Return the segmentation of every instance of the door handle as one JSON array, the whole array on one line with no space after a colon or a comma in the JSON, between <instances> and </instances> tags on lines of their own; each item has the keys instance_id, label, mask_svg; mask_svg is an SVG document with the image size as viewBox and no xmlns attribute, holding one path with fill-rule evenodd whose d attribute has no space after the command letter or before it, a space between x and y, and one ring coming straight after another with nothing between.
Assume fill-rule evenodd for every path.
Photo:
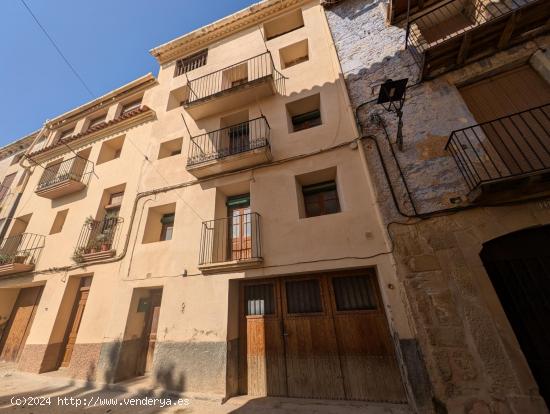
<instances>
[{"instance_id":1,"label":"door handle","mask_svg":"<svg viewBox=\"0 0 550 414\"><path fill-rule=\"evenodd\" d=\"M286 332L283 332L282 335L286 337L290 335Z\"/></svg>"}]
</instances>

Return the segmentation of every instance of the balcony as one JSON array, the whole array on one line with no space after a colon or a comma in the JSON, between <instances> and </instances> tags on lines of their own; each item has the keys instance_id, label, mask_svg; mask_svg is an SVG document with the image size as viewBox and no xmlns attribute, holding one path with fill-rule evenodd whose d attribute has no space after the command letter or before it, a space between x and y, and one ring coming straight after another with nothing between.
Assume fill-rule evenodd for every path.
<instances>
[{"instance_id":1,"label":"balcony","mask_svg":"<svg viewBox=\"0 0 550 414\"><path fill-rule=\"evenodd\" d=\"M33 270L45 243L45 237L42 235L28 233L24 233L8 237L3 240L0 246L0 277L17 273L28 272Z\"/></svg>"},{"instance_id":2,"label":"balcony","mask_svg":"<svg viewBox=\"0 0 550 414\"><path fill-rule=\"evenodd\" d=\"M123 219L116 216L108 216L101 220L87 219L81 231L73 256L73 260L78 263L96 261L110 258L115 256L118 242L120 237L120 233L122 228Z\"/></svg>"},{"instance_id":3,"label":"balcony","mask_svg":"<svg viewBox=\"0 0 550 414\"><path fill-rule=\"evenodd\" d=\"M199 119L246 105L276 93L284 94L285 88L285 77L275 69L272 57L268 51L262 54L187 82L188 98L184 105L188 113L195 119Z\"/></svg>"},{"instance_id":4,"label":"balcony","mask_svg":"<svg viewBox=\"0 0 550 414\"><path fill-rule=\"evenodd\" d=\"M549 29L547 22L550 17L550 3L546 0L512 0L491 2L484 0L450 0L443 3L435 8L423 13L409 21L407 27L406 46L410 51L421 70L423 79L429 79L522 42L531 37L541 34Z\"/></svg>"},{"instance_id":5,"label":"balcony","mask_svg":"<svg viewBox=\"0 0 550 414\"><path fill-rule=\"evenodd\" d=\"M83 158L77 156L46 167L37 187L35 192L38 196L50 199L55 199L78 192L85 188L94 169L93 163Z\"/></svg>"},{"instance_id":6,"label":"balcony","mask_svg":"<svg viewBox=\"0 0 550 414\"><path fill-rule=\"evenodd\" d=\"M258 118L191 138L186 169L197 178L205 177L225 172L233 171L269 162L272 158L270 147L270 127L265 117Z\"/></svg>"},{"instance_id":7,"label":"balcony","mask_svg":"<svg viewBox=\"0 0 550 414\"><path fill-rule=\"evenodd\" d=\"M469 201L483 204L522 199L550 194L550 104L545 105L470 127L458 130L452 132L446 147L454 159L470 191L468 195Z\"/></svg>"},{"instance_id":8,"label":"balcony","mask_svg":"<svg viewBox=\"0 0 550 414\"><path fill-rule=\"evenodd\" d=\"M261 216L256 213L245 213L229 217L203 222L199 258L199 269L204 273L215 273L239 270L260 266L263 261L261 250L260 223Z\"/></svg>"}]
</instances>

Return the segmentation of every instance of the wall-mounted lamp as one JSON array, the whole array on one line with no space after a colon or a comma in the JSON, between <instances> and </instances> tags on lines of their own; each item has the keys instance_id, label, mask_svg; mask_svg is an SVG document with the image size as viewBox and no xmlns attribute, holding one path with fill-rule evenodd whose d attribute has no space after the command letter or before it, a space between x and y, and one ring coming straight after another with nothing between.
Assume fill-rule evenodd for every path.
<instances>
[{"instance_id":1,"label":"wall-mounted lamp","mask_svg":"<svg viewBox=\"0 0 550 414\"><path fill-rule=\"evenodd\" d=\"M402 122L402 109L404 104L406 92L406 86L409 78L405 78L395 81L389 79L382 84L380 88L377 104L381 104L387 112L395 112L398 119L397 138L396 140L399 150L403 151Z\"/></svg>"}]
</instances>

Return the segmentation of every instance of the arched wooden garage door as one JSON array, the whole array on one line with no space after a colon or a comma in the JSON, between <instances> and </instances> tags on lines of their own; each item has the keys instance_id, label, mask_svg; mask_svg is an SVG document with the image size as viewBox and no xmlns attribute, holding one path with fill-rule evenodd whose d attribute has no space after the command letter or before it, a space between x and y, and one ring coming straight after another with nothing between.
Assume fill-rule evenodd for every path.
<instances>
[{"instance_id":1,"label":"arched wooden garage door","mask_svg":"<svg viewBox=\"0 0 550 414\"><path fill-rule=\"evenodd\" d=\"M406 402L406 397L374 270L363 270L358 272L346 272L318 275L311 275L245 282L241 286L240 363L240 392L252 395L262 396L266 395L311 398Z\"/></svg>"},{"instance_id":2,"label":"arched wooden garage door","mask_svg":"<svg viewBox=\"0 0 550 414\"><path fill-rule=\"evenodd\" d=\"M482 259L493 285L529 365L533 375L539 386L540 393L549 405L550 401L550 246L550 226L543 226L513 233L499 238L484 244L481 254Z\"/></svg>"}]
</instances>

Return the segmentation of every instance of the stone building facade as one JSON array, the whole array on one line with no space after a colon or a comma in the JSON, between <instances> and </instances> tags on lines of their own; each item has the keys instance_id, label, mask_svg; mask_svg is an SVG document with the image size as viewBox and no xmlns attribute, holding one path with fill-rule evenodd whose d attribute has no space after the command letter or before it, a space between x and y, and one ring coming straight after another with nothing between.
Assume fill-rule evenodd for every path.
<instances>
[{"instance_id":1,"label":"stone building facade","mask_svg":"<svg viewBox=\"0 0 550 414\"><path fill-rule=\"evenodd\" d=\"M421 410L458 413L544 413L548 410L541 395L549 396L543 362L537 363L517 329L530 324L529 320L514 320L514 313L494 283L498 283L498 275L483 256L497 242L514 237L521 243L531 246L539 244L538 232L547 232L550 219L547 187L543 179L533 184L502 173L499 188L491 188L483 179L470 189L464 169L468 159L456 157L447 144L450 139L460 137L462 129L488 135L492 119L482 119L468 92L483 82L495 82L515 70L530 74L543 84L549 82L550 42L544 27L515 42L505 43L502 38L510 35L508 31L491 44L484 44L467 56L459 56L449 68L425 75L436 64L437 41L421 51L411 39L415 24L451 6L453 2L410 2L407 17L407 2L347 0L326 5L327 16L368 158L369 171L375 183L376 199L392 240L399 282L404 290L417 345L429 378L431 401L421 392L416 400ZM380 85L389 79L397 80L408 78L403 114L403 149L396 144L397 118L395 113L388 113L377 101ZM464 54L470 44L460 36L476 37L479 46L483 36L491 36L492 20L480 26L474 24L453 32L450 21L440 19L441 43L448 46L458 36L455 54ZM527 92L531 107L542 105L547 116L550 96L545 93L540 104L535 92L519 87L515 93ZM543 154L549 147L548 124L544 121L540 133L546 148L535 149ZM499 258L510 268L523 260L510 253L509 263L503 249ZM525 173L544 176L550 166L546 163ZM492 155L485 153L468 167L475 169L476 163L490 163ZM548 249L539 245L538 255L542 262L548 258ZM484 108L499 100L495 95L482 102ZM544 323L539 321L538 335L544 343ZM462 142L458 151L472 151L470 144ZM522 137L516 124L516 131L508 134L518 141ZM511 9L499 22L508 21L515 11ZM517 274L527 278L530 271L525 268ZM538 301L534 295L523 299L526 303ZM529 119L534 128L538 128L537 119ZM517 296L533 294L517 290ZM548 279L547 270L537 274ZM510 151L523 151L509 144ZM542 12L548 19L547 3ZM517 118L502 118L504 123Z\"/></svg>"}]
</instances>

